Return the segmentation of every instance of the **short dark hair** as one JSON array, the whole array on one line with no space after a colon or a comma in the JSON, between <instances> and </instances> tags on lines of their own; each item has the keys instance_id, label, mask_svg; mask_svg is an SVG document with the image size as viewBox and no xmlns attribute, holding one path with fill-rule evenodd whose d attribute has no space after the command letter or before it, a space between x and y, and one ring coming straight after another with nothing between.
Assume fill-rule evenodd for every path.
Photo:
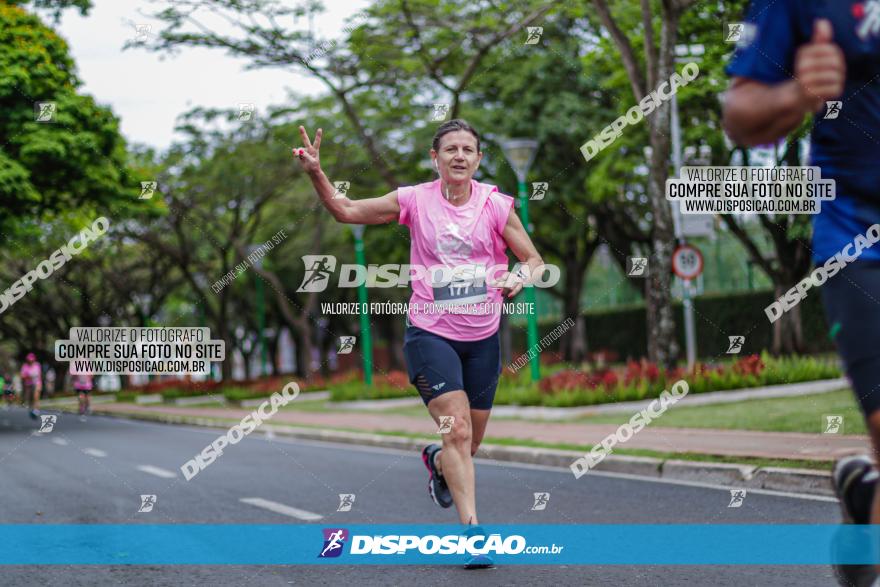
<instances>
[{"instance_id":1,"label":"short dark hair","mask_svg":"<svg viewBox=\"0 0 880 587\"><path fill-rule=\"evenodd\" d=\"M480 139L479 135L475 129L463 119L453 119L442 124L437 130L432 141L432 147L436 152L439 148L440 141L443 135L453 132L460 131L470 132L476 139L477 143L477 152L480 152Z\"/></svg>"}]
</instances>

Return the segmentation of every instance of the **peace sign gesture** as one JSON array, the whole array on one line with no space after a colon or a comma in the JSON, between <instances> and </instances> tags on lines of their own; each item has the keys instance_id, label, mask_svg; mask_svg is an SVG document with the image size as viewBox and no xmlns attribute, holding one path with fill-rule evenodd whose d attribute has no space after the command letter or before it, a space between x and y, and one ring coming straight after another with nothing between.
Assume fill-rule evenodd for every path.
<instances>
[{"instance_id":1,"label":"peace sign gesture","mask_svg":"<svg viewBox=\"0 0 880 587\"><path fill-rule=\"evenodd\" d=\"M303 126L299 126L299 129L303 144L305 148L298 148L294 147L292 150L293 155L299 159L302 169L309 173L320 171L319 150L322 138L322 128L318 129L316 134L314 143L311 142L307 132Z\"/></svg>"}]
</instances>

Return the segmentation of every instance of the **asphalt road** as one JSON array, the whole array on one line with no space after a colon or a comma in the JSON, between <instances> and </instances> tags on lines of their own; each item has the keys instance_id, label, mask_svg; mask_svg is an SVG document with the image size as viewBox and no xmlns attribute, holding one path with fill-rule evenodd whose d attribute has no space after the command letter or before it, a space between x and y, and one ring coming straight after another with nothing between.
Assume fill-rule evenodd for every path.
<instances>
[{"instance_id":1,"label":"asphalt road","mask_svg":"<svg viewBox=\"0 0 880 587\"><path fill-rule=\"evenodd\" d=\"M147 423L106 417L89 417L85 422L71 414L60 414L52 433L35 435L36 426L22 409L0 412L0 523L54 524L137 523L273 524L456 523L454 511L435 507L426 493L427 477L419 455L390 450L265 437L258 431L226 450L223 456L187 483L178 468L220 434L218 430ZM830 568L819 566L791 567L718 566L508 566L480 572L445 566L337 566L82 566L0 567L3 585L359 585L720 585L835 585ZM577 480L566 470L478 460L478 510L483 524L838 523L838 505L827 499L749 492L741 508L729 508L729 490L592 473ZM534 491L551 491L547 510L531 511ZM336 512L340 492L357 495L351 512ZM142 494L156 494L157 501L152 513L138 513ZM304 522L309 513L324 516L320 521Z\"/></svg>"}]
</instances>

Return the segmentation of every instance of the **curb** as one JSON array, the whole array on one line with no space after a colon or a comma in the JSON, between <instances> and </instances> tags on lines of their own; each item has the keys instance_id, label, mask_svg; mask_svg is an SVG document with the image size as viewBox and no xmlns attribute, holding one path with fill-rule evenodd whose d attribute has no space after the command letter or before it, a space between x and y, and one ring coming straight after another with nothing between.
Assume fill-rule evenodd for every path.
<instances>
[{"instance_id":1,"label":"curb","mask_svg":"<svg viewBox=\"0 0 880 587\"><path fill-rule=\"evenodd\" d=\"M706 462L619 455L612 454L603 459L595 469L601 472L609 472L672 480L708 483L742 489L763 489L834 497L830 471L824 471L779 467L757 467L752 465ZM405 450L420 450L431 436L415 438L338 430L315 429L281 425L265 424L261 427L264 435L277 436ZM476 456L494 460L557 467L567 470L575 459L584 456L582 452L556 449L484 444L480 448ZM229 428L230 422L219 419L203 417L105 412L97 408L94 413L115 417L171 424L180 424L221 428Z\"/></svg>"}]
</instances>

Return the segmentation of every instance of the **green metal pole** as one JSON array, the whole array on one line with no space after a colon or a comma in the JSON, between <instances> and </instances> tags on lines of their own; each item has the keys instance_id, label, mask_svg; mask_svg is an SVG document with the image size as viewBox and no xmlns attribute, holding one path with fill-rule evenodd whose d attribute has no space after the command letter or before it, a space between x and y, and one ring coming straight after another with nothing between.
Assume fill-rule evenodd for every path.
<instances>
[{"instance_id":1,"label":"green metal pole","mask_svg":"<svg viewBox=\"0 0 880 587\"><path fill-rule=\"evenodd\" d=\"M527 316L527 338L529 350L536 348L538 341L536 293L534 287L525 287L526 301L532 305L530 307L535 309L535 313L529 313ZM532 232L529 219L527 190L525 181L518 181L518 193L520 201L520 212L522 224L530 236ZM539 353L536 352L530 362L531 372L531 379L536 382L540 380L540 370Z\"/></svg>"},{"instance_id":2,"label":"green metal pole","mask_svg":"<svg viewBox=\"0 0 880 587\"><path fill-rule=\"evenodd\" d=\"M372 386L372 363L373 365L370 323L367 311L361 311L360 316L361 336L363 340L363 364L366 386ZM363 240L355 232L355 245L356 263L363 267L366 266L364 247ZM358 288L358 299L362 308L366 306L368 300L367 296L367 292L365 284L361 284Z\"/></svg>"},{"instance_id":3,"label":"green metal pole","mask_svg":"<svg viewBox=\"0 0 880 587\"><path fill-rule=\"evenodd\" d=\"M257 318L259 333L259 338L261 349L262 371L263 376L268 376L267 361L267 349L264 332L265 330L265 317L264 290L262 280L256 273L254 273L256 281L256 296Z\"/></svg>"}]
</instances>

